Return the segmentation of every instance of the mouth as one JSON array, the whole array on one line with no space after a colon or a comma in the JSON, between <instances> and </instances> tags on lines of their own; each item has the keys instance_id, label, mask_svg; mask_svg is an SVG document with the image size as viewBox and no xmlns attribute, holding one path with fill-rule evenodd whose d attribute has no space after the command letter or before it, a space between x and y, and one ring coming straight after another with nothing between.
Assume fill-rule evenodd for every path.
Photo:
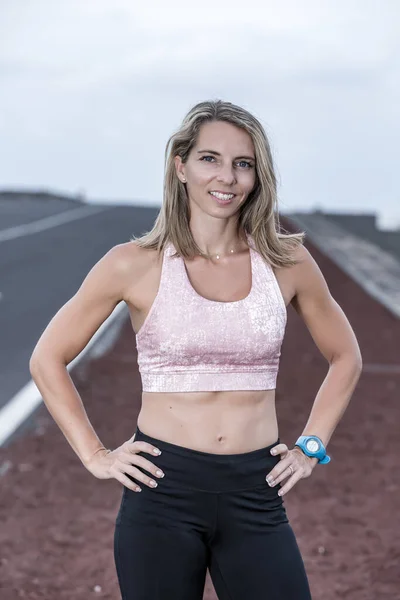
<instances>
[{"instance_id":1,"label":"mouth","mask_svg":"<svg viewBox=\"0 0 400 600\"><path fill-rule=\"evenodd\" d=\"M232 202L235 197L235 194L225 194L213 192L209 192L209 193L216 201L219 205L228 205Z\"/></svg>"}]
</instances>

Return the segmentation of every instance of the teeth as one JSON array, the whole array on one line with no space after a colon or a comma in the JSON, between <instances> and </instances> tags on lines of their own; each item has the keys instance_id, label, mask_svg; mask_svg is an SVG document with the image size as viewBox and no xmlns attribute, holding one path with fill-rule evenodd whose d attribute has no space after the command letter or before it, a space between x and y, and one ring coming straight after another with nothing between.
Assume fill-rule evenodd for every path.
<instances>
[{"instance_id":1,"label":"teeth","mask_svg":"<svg viewBox=\"0 0 400 600\"><path fill-rule=\"evenodd\" d=\"M235 195L233 194L223 194L215 192L210 192L210 194L218 198L223 200L227 200L233 197Z\"/></svg>"}]
</instances>

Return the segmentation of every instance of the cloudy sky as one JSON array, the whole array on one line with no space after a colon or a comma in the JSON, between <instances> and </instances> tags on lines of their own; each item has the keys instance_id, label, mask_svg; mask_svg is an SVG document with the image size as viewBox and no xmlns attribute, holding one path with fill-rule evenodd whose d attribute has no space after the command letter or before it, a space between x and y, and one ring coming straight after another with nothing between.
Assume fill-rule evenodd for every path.
<instances>
[{"instance_id":1,"label":"cloudy sky","mask_svg":"<svg viewBox=\"0 0 400 600\"><path fill-rule=\"evenodd\" d=\"M212 2L108 0L4 0L0 5L0 189L12 187L41 188L73 194L83 190L88 200L161 204L165 143L190 107L201 100L221 98L245 107L261 120L271 141L278 175L280 211L319 209L378 213L380 227L400 227L400 191L397 182L400 123L400 2L393 0L216 0Z\"/></svg>"}]
</instances>

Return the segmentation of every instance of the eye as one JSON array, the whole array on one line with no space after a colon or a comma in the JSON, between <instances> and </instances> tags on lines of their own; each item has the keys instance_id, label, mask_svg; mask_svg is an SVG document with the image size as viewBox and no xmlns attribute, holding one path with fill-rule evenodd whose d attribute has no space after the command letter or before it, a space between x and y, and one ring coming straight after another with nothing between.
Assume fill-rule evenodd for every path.
<instances>
[{"instance_id":1,"label":"eye","mask_svg":"<svg viewBox=\"0 0 400 600\"><path fill-rule=\"evenodd\" d=\"M245 163L249 169L253 168L253 165L247 161L239 161L239 163Z\"/></svg>"},{"instance_id":2,"label":"eye","mask_svg":"<svg viewBox=\"0 0 400 600\"><path fill-rule=\"evenodd\" d=\"M246 165L248 166L244 168L250 169L253 168L253 165L247 161L243 161L238 161L238 164L243 163ZM216 158L210 155L205 155L200 158L200 161L204 161L209 158L214 159ZM205 161L207 162L209 162L210 161Z\"/></svg>"}]
</instances>

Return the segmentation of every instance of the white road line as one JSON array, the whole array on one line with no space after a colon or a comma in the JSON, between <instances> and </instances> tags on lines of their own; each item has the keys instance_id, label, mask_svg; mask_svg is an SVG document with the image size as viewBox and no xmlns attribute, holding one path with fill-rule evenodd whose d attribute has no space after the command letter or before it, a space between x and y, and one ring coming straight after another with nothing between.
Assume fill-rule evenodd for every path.
<instances>
[{"instance_id":1,"label":"white road line","mask_svg":"<svg viewBox=\"0 0 400 600\"><path fill-rule=\"evenodd\" d=\"M43 401L43 399L34 381L30 380L0 411L0 448L5 442ZM127 308L125 302L120 302L111 314L95 333L84 349L67 367L69 372L88 353L96 358L105 352L111 346L120 330L128 314Z\"/></svg>"},{"instance_id":2,"label":"white road line","mask_svg":"<svg viewBox=\"0 0 400 600\"><path fill-rule=\"evenodd\" d=\"M69 210L59 214L46 217L33 222L19 225L0 231L0 242L6 241L20 237L33 234L39 232L76 220L113 208L109 206L104 207L92 206L85 206Z\"/></svg>"}]
</instances>

